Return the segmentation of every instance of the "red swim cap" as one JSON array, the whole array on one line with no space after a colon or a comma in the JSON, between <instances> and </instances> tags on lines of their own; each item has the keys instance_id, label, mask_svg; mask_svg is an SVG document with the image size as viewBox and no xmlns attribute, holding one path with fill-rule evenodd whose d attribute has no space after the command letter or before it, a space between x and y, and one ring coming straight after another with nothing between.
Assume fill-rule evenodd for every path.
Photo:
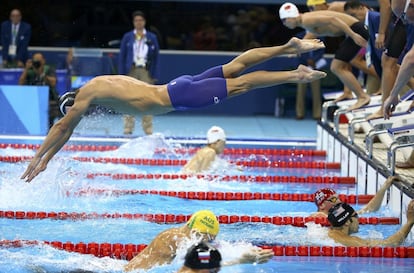
<instances>
[{"instance_id":1,"label":"red swim cap","mask_svg":"<svg viewBox=\"0 0 414 273\"><path fill-rule=\"evenodd\" d=\"M322 203L331 197L331 196L336 195L336 191L330 188L323 188L315 192L314 196L314 200L315 204L319 207Z\"/></svg>"}]
</instances>

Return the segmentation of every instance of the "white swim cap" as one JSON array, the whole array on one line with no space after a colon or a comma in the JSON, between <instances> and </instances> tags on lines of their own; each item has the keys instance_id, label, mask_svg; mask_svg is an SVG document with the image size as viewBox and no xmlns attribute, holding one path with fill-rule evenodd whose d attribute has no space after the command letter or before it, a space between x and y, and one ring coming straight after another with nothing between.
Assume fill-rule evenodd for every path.
<instances>
[{"instance_id":1,"label":"white swim cap","mask_svg":"<svg viewBox=\"0 0 414 273\"><path fill-rule=\"evenodd\" d=\"M279 12L279 16L281 20L288 18L295 18L299 16L299 12L297 7L292 3L288 2L286 2L280 7Z\"/></svg>"},{"instance_id":2,"label":"white swim cap","mask_svg":"<svg viewBox=\"0 0 414 273\"><path fill-rule=\"evenodd\" d=\"M226 137L223 129L217 126L213 126L208 130L207 135L207 143L209 144L217 142L218 140L222 140L225 141L226 139Z\"/></svg>"}]
</instances>

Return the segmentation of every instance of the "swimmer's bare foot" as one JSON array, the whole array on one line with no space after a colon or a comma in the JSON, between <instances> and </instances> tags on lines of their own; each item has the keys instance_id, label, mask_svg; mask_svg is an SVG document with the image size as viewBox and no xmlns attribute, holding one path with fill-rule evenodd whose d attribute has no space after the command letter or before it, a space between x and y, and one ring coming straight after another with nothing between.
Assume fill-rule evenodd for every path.
<instances>
[{"instance_id":1,"label":"swimmer's bare foot","mask_svg":"<svg viewBox=\"0 0 414 273\"><path fill-rule=\"evenodd\" d=\"M354 97L352 93L353 92L345 92L343 93L338 97L334 100L335 103L341 101L351 99L355 98Z\"/></svg>"},{"instance_id":2,"label":"swimmer's bare foot","mask_svg":"<svg viewBox=\"0 0 414 273\"><path fill-rule=\"evenodd\" d=\"M326 48L323 42L318 39L301 39L294 37L290 39L286 45L287 46L292 48L292 53L295 54L299 54L304 53L322 48Z\"/></svg>"},{"instance_id":3,"label":"swimmer's bare foot","mask_svg":"<svg viewBox=\"0 0 414 273\"><path fill-rule=\"evenodd\" d=\"M298 73L298 82L303 83L312 82L312 81L326 77L327 74L324 72L316 70L314 70L308 67L300 64L296 70Z\"/></svg>"},{"instance_id":4,"label":"swimmer's bare foot","mask_svg":"<svg viewBox=\"0 0 414 273\"><path fill-rule=\"evenodd\" d=\"M370 97L368 96L364 97L358 98L356 103L350 106L347 110L351 111L352 110L358 109L368 104L369 104L370 100Z\"/></svg>"},{"instance_id":5,"label":"swimmer's bare foot","mask_svg":"<svg viewBox=\"0 0 414 273\"><path fill-rule=\"evenodd\" d=\"M380 118L383 118L383 112L382 108L376 112L373 113L367 116L366 119L367 121Z\"/></svg>"},{"instance_id":6,"label":"swimmer's bare foot","mask_svg":"<svg viewBox=\"0 0 414 273\"><path fill-rule=\"evenodd\" d=\"M380 89L378 90L371 95L374 96L382 95L382 90Z\"/></svg>"},{"instance_id":7,"label":"swimmer's bare foot","mask_svg":"<svg viewBox=\"0 0 414 273\"><path fill-rule=\"evenodd\" d=\"M404 161L397 161L395 165L396 167L403 168L414 168L414 152L412 152L408 158Z\"/></svg>"},{"instance_id":8,"label":"swimmer's bare foot","mask_svg":"<svg viewBox=\"0 0 414 273\"><path fill-rule=\"evenodd\" d=\"M407 169L410 168L414 168L414 163L412 162L407 161L405 162L398 162L398 160L395 164L396 167L401 168Z\"/></svg>"}]
</instances>

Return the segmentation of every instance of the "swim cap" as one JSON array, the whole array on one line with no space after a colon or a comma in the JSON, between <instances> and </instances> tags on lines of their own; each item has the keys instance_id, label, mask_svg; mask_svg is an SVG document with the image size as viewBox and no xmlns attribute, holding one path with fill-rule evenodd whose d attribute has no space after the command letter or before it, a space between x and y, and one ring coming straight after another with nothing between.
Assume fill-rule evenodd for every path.
<instances>
[{"instance_id":1,"label":"swim cap","mask_svg":"<svg viewBox=\"0 0 414 273\"><path fill-rule=\"evenodd\" d=\"M314 200L315 204L319 207L321 204L334 195L336 195L336 193L333 189L329 188L322 188L314 193Z\"/></svg>"},{"instance_id":2,"label":"swim cap","mask_svg":"<svg viewBox=\"0 0 414 273\"><path fill-rule=\"evenodd\" d=\"M213 235L217 235L219 231L219 223L217 218L213 212L208 210L201 210L199 211L194 213L189 220L188 219L187 226L191 229L193 229L201 233L204 233Z\"/></svg>"},{"instance_id":3,"label":"swim cap","mask_svg":"<svg viewBox=\"0 0 414 273\"><path fill-rule=\"evenodd\" d=\"M328 220L334 228L335 227L340 227L344 225L348 219L349 219L354 215L355 211L351 206L346 203L339 203L332 207L329 211L328 216Z\"/></svg>"},{"instance_id":4,"label":"swim cap","mask_svg":"<svg viewBox=\"0 0 414 273\"><path fill-rule=\"evenodd\" d=\"M326 0L307 0L307 6L312 6L324 4L326 3Z\"/></svg>"},{"instance_id":5,"label":"swim cap","mask_svg":"<svg viewBox=\"0 0 414 273\"><path fill-rule=\"evenodd\" d=\"M221 140L225 141L226 139L226 137L224 131L221 127L215 126L213 126L208 130L207 135L207 143L209 144L214 143L219 140Z\"/></svg>"},{"instance_id":6,"label":"swim cap","mask_svg":"<svg viewBox=\"0 0 414 273\"><path fill-rule=\"evenodd\" d=\"M189 248L185 257L184 265L189 268L194 269L212 269L221 267L220 263L222 259L220 252L209 244L202 241Z\"/></svg>"},{"instance_id":7,"label":"swim cap","mask_svg":"<svg viewBox=\"0 0 414 273\"><path fill-rule=\"evenodd\" d=\"M280 7L279 11L279 15L280 19L290 18L294 18L299 16L299 12L297 7L294 4L287 2Z\"/></svg>"},{"instance_id":8,"label":"swim cap","mask_svg":"<svg viewBox=\"0 0 414 273\"><path fill-rule=\"evenodd\" d=\"M66 112L66 107L69 107L73 105L75 100L76 93L74 92L67 92L59 98L59 108L62 114L64 115L68 114Z\"/></svg>"}]
</instances>

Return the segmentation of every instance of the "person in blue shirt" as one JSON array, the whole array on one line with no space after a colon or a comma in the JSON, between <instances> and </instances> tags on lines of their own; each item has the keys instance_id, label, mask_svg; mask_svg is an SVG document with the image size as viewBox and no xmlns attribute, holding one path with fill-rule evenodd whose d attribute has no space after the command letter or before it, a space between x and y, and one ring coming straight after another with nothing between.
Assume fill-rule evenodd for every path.
<instances>
[{"instance_id":1,"label":"person in blue shirt","mask_svg":"<svg viewBox=\"0 0 414 273\"><path fill-rule=\"evenodd\" d=\"M28 58L28 48L31 37L31 25L23 21L21 11L17 9L13 9L10 13L10 20L4 21L1 25L1 39L2 51L3 67L9 68L18 67L23 68Z\"/></svg>"},{"instance_id":2,"label":"person in blue shirt","mask_svg":"<svg viewBox=\"0 0 414 273\"><path fill-rule=\"evenodd\" d=\"M135 11L132 15L134 29L124 34L121 42L120 49L118 70L119 74L130 76L134 78L151 84L156 82L159 76L159 44L156 34L150 31L145 28L146 23L145 14L141 11ZM124 134L132 134L135 126L135 117L131 115L124 115ZM142 128L146 134L152 134L152 115L144 115L142 118Z\"/></svg>"}]
</instances>

